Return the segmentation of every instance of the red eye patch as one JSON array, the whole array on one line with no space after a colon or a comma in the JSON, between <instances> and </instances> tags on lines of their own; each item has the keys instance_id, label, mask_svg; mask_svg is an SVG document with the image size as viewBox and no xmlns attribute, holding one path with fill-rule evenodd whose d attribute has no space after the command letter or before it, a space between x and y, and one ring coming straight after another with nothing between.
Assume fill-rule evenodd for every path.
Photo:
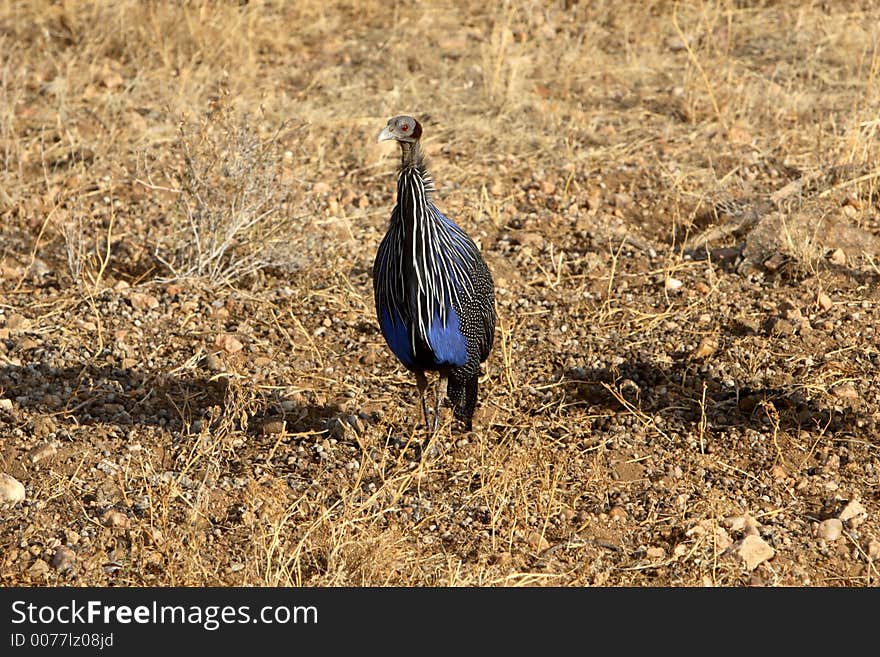
<instances>
[{"instance_id":1,"label":"red eye patch","mask_svg":"<svg viewBox=\"0 0 880 657\"><path fill-rule=\"evenodd\" d=\"M409 128L408 124L402 124L401 126L401 130L405 132L409 130Z\"/></svg>"}]
</instances>

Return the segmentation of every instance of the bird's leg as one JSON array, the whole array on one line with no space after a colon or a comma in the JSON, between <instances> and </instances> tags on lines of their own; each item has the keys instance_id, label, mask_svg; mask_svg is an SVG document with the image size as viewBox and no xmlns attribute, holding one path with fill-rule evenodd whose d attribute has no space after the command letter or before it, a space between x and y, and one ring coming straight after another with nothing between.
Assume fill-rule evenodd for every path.
<instances>
[{"instance_id":1,"label":"bird's leg","mask_svg":"<svg viewBox=\"0 0 880 657\"><path fill-rule=\"evenodd\" d=\"M448 380L448 376L445 372L440 372L437 385L435 410L433 430L435 432L439 429L441 414L442 403L447 394Z\"/></svg>"},{"instance_id":2,"label":"bird's leg","mask_svg":"<svg viewBox=\"0 0 880 657\"><path fill-rule=\"evenodd\" d=\"M426 431L430 438L431 430L431 425L429 421L428 409L426 396L426 392L428 385L427 379L423 372L419 372L415 372L417 387L419 392L425 425Z\"/></svg>"}]
</instances>

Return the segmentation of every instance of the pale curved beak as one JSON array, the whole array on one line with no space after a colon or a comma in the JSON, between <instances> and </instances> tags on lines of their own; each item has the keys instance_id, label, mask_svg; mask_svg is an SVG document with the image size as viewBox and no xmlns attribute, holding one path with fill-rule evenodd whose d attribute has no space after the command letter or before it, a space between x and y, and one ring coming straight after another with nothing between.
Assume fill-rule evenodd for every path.
<instances>
[{"instance_id":1,"label":"pale curved beak","mask_svg":"<svg viewBox=\"0 0 880 657\"><path fill-rule=\"evenodd\" d=\"M391 125L387 125L379 132L377 140L379 142L395 139L391 129Z\"/></svg>"}]
</instances>

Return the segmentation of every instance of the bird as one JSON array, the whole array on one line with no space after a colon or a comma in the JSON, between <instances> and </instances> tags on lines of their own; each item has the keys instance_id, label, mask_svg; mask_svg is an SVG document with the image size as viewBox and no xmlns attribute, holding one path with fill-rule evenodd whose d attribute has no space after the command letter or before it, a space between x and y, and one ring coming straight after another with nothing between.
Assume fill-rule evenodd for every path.
<instances>
[{"instance_id":1,"label":"bird","mask_svg":"<svg viewBox=\"0 0 880 657\"><path fill-rule=\"evenodd\" d=\"M415 375L428 441L440 425L441 407L445 399L452 406L454 417L467 432L471 431L478 394L478 380L493 345L496 321L494 280L480 250L466 232L438 209L434 202L435 189L420 143L423 126L412 116L401 115L391 118L379 133L377 141L396 140L402 150L397 179L397 197L386 233L377 250L373 268L374 301L379 327L388 347L401 364ZM427 372L438 372L436 399L431 424L426 396L428 385Z\"/></svg>"}]
</instances>

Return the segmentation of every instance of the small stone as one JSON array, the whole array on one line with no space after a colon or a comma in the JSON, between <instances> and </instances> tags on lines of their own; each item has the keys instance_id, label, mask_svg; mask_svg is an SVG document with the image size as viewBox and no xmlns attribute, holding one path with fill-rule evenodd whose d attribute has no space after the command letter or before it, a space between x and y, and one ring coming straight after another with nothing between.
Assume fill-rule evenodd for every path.
<instances>
[{"instance_id":1,"label":"small stone","mask_svg":"<svg viewBox=\"0 0 880 657\"><path fill-rule=\"evenodd\" d=\"M624 208L629 207L633 205L633 201L632 197L628 193L623 192L613 194L613 200L615 207L620 208Z\"/></svg>"},{"instance_id":2,"label":"small stone","mask_svg":"<svg viewBox=\"0 0 880 657\"><path fill-rule=\"evenodd\" d=\"M777 464L771 468L771 475L775 481L781 481L787 478L789 475L785 468L781 465Z\"/></svg>"},{"instance_id":3,"label":"small stone","mask_svg":"<svg viewBox=\"0 0 880 657\"><path fill-rule=\"evenodd\" d=\"M35 464L42 460L52 457L56 454L57 450L54 444L50 443L42 443L32 448L28 453L28 458L31 463Z\"/></svg>"},{"instance_id":4,"label":"small stone","mask_svg":"<svg viewBox=\"0 0 880 657\"><path fill-rule=\"evenodd\" d=\"M732 144L745 145L752 143L752 134L744 128L739 126L731 126L728 132L728 138Z\"/></svg>"},{"instance_id":5,"label":"small stone","mask_svg":"<svg viewBox=\"0 0 880 657\"><path fill-rule=\"evenodd\" d=\"M821 521L817 528L817 536L820 538L830 542L836 541L842 534L843 525L840 519L836 518L833 518Z\"/></svg>"},{"instance_id":6,"label":"small stone","mask_svg":"<svg viewBox=\"0 0 880 657\"><path fill-rule=\"evenodd\" d=\"M501 552L489 556L487 562L491 565L498 565L502 566L506 565L512 561L512 555L508 552Z\"/></svg>"},{"instance_id":7,"label":"small stone","mask_svg":"<svg viewBox=\"0 0 880 657\"><path fill-rule=\"evenodd\" d=\"M722 527L718 526L714 530L716 550L718 554L722 553L731 546L734 542L726 530Z\"/></svg>"},{"instance_id":8,"label":"small stone","mask_svg":"<svg viewBox=\"0 0 880 657\"><path fill-rule=\"evenodd\" d=\"M687 43L681 38L677 36L670 36L665 40L664 44L670 51L676 52L684 50L688 47L688 43L693 39L689 37Z\"/></svg>"},{"instance_id":9,"label":"small stone","mask_svg":"<svg viewBox=\"0 0 880 657\"><path fill-rule=\"evenodd\" d=\"M229 355L239 352L243 349L243 344L234 336L230 334L221 334L216 337L214 344Z\"/></svg>"},{"instance_id":10,"label":"small stone","mask_svg":"<svg viewBox=\"0 0 880 657\"><path fill-rule=\"evenodd\" d=\"M867 510L858 499L851 499L838 516L842 523L846 523L852 527L856 527L862 523L867 517Z\"/></svg>"},{"instance_id":11,"label":"small stone","mask_svg":"<svg viewBox=\"0 0 880 657\"><path fill-rule=\"evenodd\" d=\"M527 541L530 546L539 551L542 551L549 548L549 543L544 536L540 533L536 531L532 531L528 536Z\"/></svg>"},{"instance_id":12,"label":"small stone","mask_svg":"<svg viewBox=\"0 0 880 657\"><path fill-rule=\"evenodd\" d=\"M656 546L652 546L647 548L646 553L647 558L655 561L664 559L666 555L665 550L661 547Z\"/></svg>"},{"instance_id":13,"label":"small stone","mask_svg":"<svg viewBox=\"0 0 880 657\"><path fill-rule=\"evenodd\" d=\"M150 294L137 292L132 292L129 297L132 307L138 310L148 310L156 308L160 305L158 299L154 296Z\"/></svg>"},{"instance_id":14,"label":"small stone","mask_svg":"<svg viewBox=\"0 0 880 657\"><path fill-rule=\"evenodd\" d=\"M215 372L219 372L224 370L224 365L222 359L215 353L210 353L205 357L203 362L205 367L210 370Z\"/></svg>"},{"instance_id":15,"label":"small stone","mask_svg":"<svg viewBox=\"0 0 880 657\"><path fill-rule=\"evenodd\" d=\"M15 313L8 316L6 322L6 327L12 332L27 331L31 326L31 320L19 314Z\"/></svg>"},{"instance_id":16,"label":"small stone","mask_svg":"<svg viewBox=\"0 0 880 657\"><path fill-rule=\"evenodd\" d=\"M538 232L522 231L518 231L512 236L516 243L522 246L528 246L538 250L543 246L546 241L546 239L544 235Z\"/></svg>"},{"instance_id":17,"label":"small stone","mask_svg":"<svg viewBox=\"0 0 880 657\"><path fill-rule=\"evenodd\" d=\"M0 503L15 503L25 500L25 488L23 484L11 476L5 473L0 473Z\"/></svg>"},{"instance_id":18,"label":"small stone","mask_svg":"<svg viewBox=\"0 0 880 657\"><path fill-rule=\"evenodd\" d=\"M713 337L704 337L692 352L690 357L697 359L705 358L713 354L717 349L719 345L718 340Z\"/></svg>"},{"instance_id":19,"label":"small stone","mask_svg":"<svg viewBox=\"0 0 880 657\"><path fill-rule=\"evenodd\" d=\"M70 570L74 567L76 560L76 553L69 547L62 545L56 551L51 560L51 566L59 572L64 572Z\"/></svg>"},{"instance_id":20,"label":"small stone","mask_svg":"<svg viewBox=\"0 0 880 657\"><path fill-rule=\"evenodd\" d=\"M759 565L775 556L775 550L765 541L759 536L755 534L749 534L735 545L734 550L736 555L741 559L748 570L753 570Z\"/></svg>"},{"instance_id":21,"label":"small stone","mask_svg":"<svg viewBox=\"0 0 880 657\"><path fill-rule=\"evenodd\" d=\"M608 513L609 518L613 521L618 522L626 520L628 515L626 511L622 507L618 506L613 506Z\"/></svg>"},{"instance_id":22,"label":"small stone","mask_svg":"<svg viewBox=\"0 0 880 657\"><path fill-rule=\"evenodd\" d=\"M876 539L872 539L868 542L867 549L867 554L870 559L880 559L880 540Z\"/></svg>"},{"instance_id":23,"label":"small stone","mask_svg":"<svg viewBox=\"0 0 880 657\"><path fill-rule=\"evenodd\" d=\"M35 435L38 437L44 437L56 431L57 427L53 419L50 416L42 415L34 418L31 422L31 426Z\"/></svg>"},{"instance_id":24,"label":"small stone","mask_svg":"<svg viewBox=\"0 0 880 657\"><path fill-rule=\"evenodd\" d=\"M695 288L700 294L705 295L709 294L711 292L711 288L708 284L703 281L699 281L695 284Z\"/></svg>"},{"instance_id":25,"label":"small stone","mask_svg":"<svg viewBox=\"0 0 880 657\"><path fill-rule=\"evenodd\" d=\"M797 327L794 323L781 317L770 317L765 323L765 329L769 335L790 336L794 335Z\"/></svg>"},{"instance_id":26,"label":"small stone","mask_svg":"<svg viewBox=\"0 0 880 657\"><path fill-rule=\"evenodd\" d=\"M264 435L274 435L283 433L285 429L285 421L280 418L267 418L261 422L259 428L260 432Z\"/></svg>"},{"instance_id":27,"label":"small stone","mask_svg":"<svg viewBox=\"0 0 880 657\"><path fill-rule=\"evenodd\" d=\"M40 343L33 339L29 337L25 336L17 342L16 347L21 351L28 351L36 348L40 346Z\"/></svg>"},{"instance_id":28,"label":"small stone","mask_svg":"<svg viewBox=\"0 0 880 657\"><path fill-rule=\"evenodd\" d=\"M847 264L846 254L841 248L837 248L830 254L829 259L831 263L836 265L843 266Z\"/></svg>"},{"instance_id":29,"label":"small stone","mask_svg":"<svg viewBox=\"0 0 880 657\"><path fill-rule=\"evenodd\" d=\"M101 517L101 521L105 526L116 529L127 529L130 525L130 520L126 515L112 508L104 512Z\"/></svg>"},{"instance_id":30,"label":"small stone","mask_svg":"<svg viewBox=\"0 0 880 657\"><path fill-rule=\"evenodd\" d=\"M679 290L683 285L682 281L673 277L667 277L664 282L665 291L672 292Z\"/></svg>"},{"instance_id":31,"label":"small stone","mask_svg":"<svg viewBox=\"0 0 880 657\"><path fill-rule=\"evenodd\" d=\"M49 565L43 559L39 558L29 567L28 572L31 577L37 578L41 577L47 573L50 569Z\"/></svg>"},{"instance_id":32,"label":"small stone","mask_svg":"<svg viewBox=\"0 0 880 657\"><path fill-rule=\"evenodd\" d=\"M728 518L726 523L732 531L741 532L746 536L751 535L759 535L760 524L755 519L746 513L745 515Z\"/></svg>"},{"instance_id":33,"label":"small stone","mask_svg":"<svg viewBox=\"0 0 880 657\"><path fill-rule=\"evenodd\" d=\"M849 219L853 219L857 216L858 212L857 208L851 205L847 204L841 208L842 213Z\"/></svg>"},{"instance_id":34,"label":"small stone","mask_svg":"<svg viewBox=\"0 0 880 657\"><path fill-rule=\"evenodd\" d=\"M4 398L0 400L0 410L7 412L11 412L13 409L13 403L11 399Z\"/></svg>"},{"instance_id":35,"label":"small stone","mask_svg":"<svg viewBox=\"0 0 880 657\"><path fill-rule=\"evenodd\" d=\"M831 392L836 397L843 400L855 401L859 400L859 394L854 385L850 382L845 382L834 387Z\"/></svg>"},{"instance_id":36,"label":"small stone","mask_svg":"<svg viewBox=\"0 0 880 657\"><path fill-rule=\"evenodd\" d=\"M802 312L798 306L787 300L785 300L779 304L779 310L786 319L799 323L803 318Z\"/></svg>"},{"instance_id":37,"label":"small stone","mask_svg":"<svg viewBox=\"0 0 880 657\"><path fill-rule=\"evenodd\" d=\"M816 303L821 309L826 311L830 309L833 305L831 298L824 292L820 292L817 296Z\"/></svg>"},{"instance_id":38,"label":"small stone","mask_svg":"<svg viewBox=\"0 0 880 657\"><path fill-rule=\"evenodd\" d=\"M778 270L784 265L787 260L786 256L781 253L776 253L764 261L763 264L766 269L771 272L774 272Z\"/></svg>"}]
</instances>

